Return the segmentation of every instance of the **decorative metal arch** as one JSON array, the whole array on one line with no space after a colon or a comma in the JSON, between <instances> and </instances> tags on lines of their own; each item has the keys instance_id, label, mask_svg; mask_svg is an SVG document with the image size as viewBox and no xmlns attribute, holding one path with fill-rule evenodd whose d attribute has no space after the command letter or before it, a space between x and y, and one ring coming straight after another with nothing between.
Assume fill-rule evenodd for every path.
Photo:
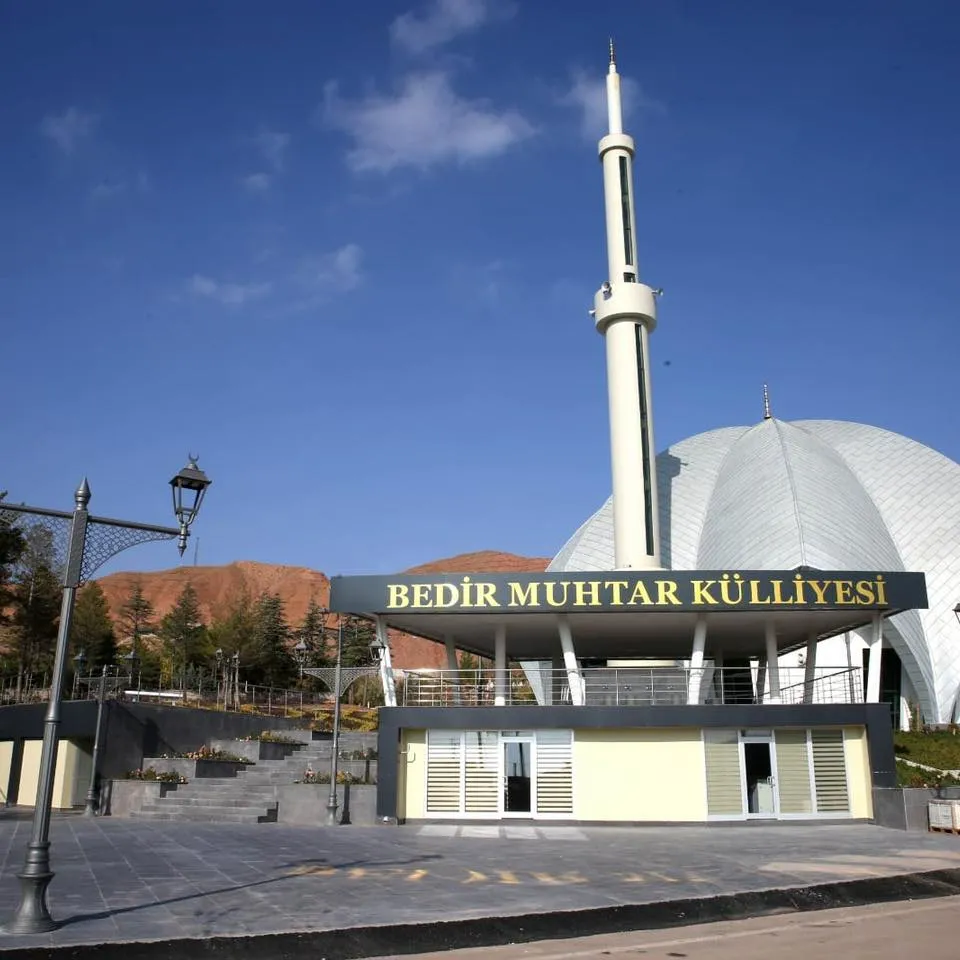
<instances>
[{"instance_id":1,"label":"decorative metal arch","mask_svg":"<svg viewBox=\"0 0 960 960\"><path fill-rule=\"evenodd\" d=\"M336 690L336 667L308 668L303 669L304 674L318 679L336 696L342 696L353 683L364 677L380 677L380 668L376 665L348 667L341 667L340 690Z\"/></svg>"}]
</instances>

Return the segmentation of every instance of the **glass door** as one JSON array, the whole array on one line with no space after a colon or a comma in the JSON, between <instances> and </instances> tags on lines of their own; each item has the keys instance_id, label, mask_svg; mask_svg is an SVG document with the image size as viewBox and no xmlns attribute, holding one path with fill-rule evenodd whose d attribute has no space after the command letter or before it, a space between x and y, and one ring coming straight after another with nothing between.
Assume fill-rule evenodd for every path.
<instances>
[{"instance_id":1,"label":"glass door","mask_svg":"<svg viewBox=\"0 0 960 960\"><path fill-rule=\"evenodd\" d=\"M535 762L533 737L527 738L505 738L501 739L502 761L502 816L507 817L532 817L535 813Z\"/></svg>"},{"instance_id":2,"label":"glass door","mask_svg":"<svg viewBox=\"0 0 960 960\"><path fill-rule=\"evenodd\" d=\"M776 778L776 756L772 733L756 735L741 735L740 741L742 774L745 805L744 811L747 818L765 819L776 819L779 814L779 802Z\"/></svg>"}]
</instances>

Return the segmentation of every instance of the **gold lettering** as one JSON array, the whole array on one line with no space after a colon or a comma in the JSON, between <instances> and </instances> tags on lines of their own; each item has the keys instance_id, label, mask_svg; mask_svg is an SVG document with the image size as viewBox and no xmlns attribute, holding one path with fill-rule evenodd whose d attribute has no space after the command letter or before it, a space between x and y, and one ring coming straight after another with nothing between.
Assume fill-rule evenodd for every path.
<instances>
[{"instance_id":1,"label":"gold lettering","mask_svg":"<svg viewBox=\"0 0 960 960\"><path fill-rule=\"evenodd\" d=\"M601 602L599 597L600 581L574 581L574 604L577 606L600 606Z\"/></svg>"},{"instance_id":2,"label":"gold lettering","mask_svg":"<svg viewBox=\"0 0 960 960\"><path fill-rule=\"evenodd\" d=\"M461 597L460 602L462 607L472 607L474 606L471 595L471 578L468 576L464 576L460 586L460 591Z\"/></svg>"},{"instance_id":3,"label":"gold lettering","mask_svg":"<svg viewBox=\"0 0 960 960\"><path fill-rule=\"evenodd\" d=\"M816 603L823 604L827 602L826 597L826 591L831 581L825 581L809 580L807 582L816 595Z\"/></svg>"},{"instance_id":4,"label":"gold lettering","mask_svg":"<svg viewBox=\"0 0 960 960\"><path fill-rule=\"evenodd\" d=\"M794 579L796 602L799 604L805 604L806 600L804 594L804 582L802 576L798 573Z\"/></svg>"},{"instance_id":5,"label":"gold lettering","mask_svg":"<svg viewBox=\"0 0 960 960\"><path fill-rule=\"evenodd\" d=\"M481 607L485 606L498 607L501 606L496 598L496 584L488 582L483 582L475 584L476 596L476 606Z\"/></svg>"},{"instance_id":6,"label":"gold lettering","mask_svg":"<svg viewBox=\"0 0 960 960\"><path fill-rule=\"evenodd\" d=\"M628 603L632 605L640 604L647 605L652 605L652 600L645 584L642 580L638 580L633 591Z\"/></svg>"},{"instance_id":7,"label":"gold lettering","mask_svg":"<svg viewBox=\"0 0 960 960\"><path fill-rule=\"evenodd\" d=\"M743 599L743 582L740 573L735 573L731 581L730 575L726 573L722 575L720 585L721 597L724 604L729 605L739 605ZM732 587L736 587L736 596L734 596Z\"/></svg>"},{"instance_id":8,"label":"gold lettering","mask_svg":"<svg viewBox=\"0 0 960 960\"><path fill-rule=\"evenodd\" d=\"M409 606L409 591L407 586L402 584L390 584L388 587L388 609L394 609Z\"/></svg>"},{"instance_id":9,"label":"gold lettering","mask_svg":"<svg viewBox=\"0 0 960 960\"><path fill-rule=\"evenodd\" d=\"M764 605L769 604L772 602L770 597L762 598L759 596L760 581L756 580L749 581L750 589L750 603L756 605Z\"/></svg>"},{"instance_id":10,"label":"gold lettering","mask_svg":"<svg viewBox=\"0 0 960 960\"><path fill-rule=\"evenodd\" d=\"M546 588L546 601L548 605L555 607L561 607L566 605L568 601L568 595L569 581L548 581L544 584ZM563 590L561 599L557 600L555 593L555 587L562 586Z\"/></svg>"},{"instance_id":11,"label":"gold lettering","mask_svg":"<svg viewBox=\"0 0 960 960\"><path fill-rule=\"evenodd\" d=\"M838 580L834 582L836 594L836 601L838 605L852 604L856 602L853 596L853 585L852 581L844 580Z\"/></svg>"},{"instance_id":12,"label":"gold lettering","mask_svg":"<svg viewBox=\"0 0 960 960\"><path fill-rule=\"evenodd\" d=\"M773 589L773 602L776 604L792 605L796 602L794 596L784 601L781 591L782 585L782 581L778 580L772 580L771 582Z\"/></svg>"},{"instance_id":13,"label":"gold lettering","mask_svg":"<svg viewBox=\"0 0 960 960\"><path fill-rule=\"evenodd\" d=\"M455 585L448 583L440 583L436 585L436 593L435 606L439 608L453 607L457 605L459 595Z\"/></svg>"},{"instance_id":14,"label":"gold lettering","mask_svg":"<svg viewBox=\"0 0 960 960\"><path fill-rule=\"evenodd\" d=\"M855 587L858 599L857 603L861 605L872 605L876 603L876 596L873 589L874 585L872 581L861 580L856 583Z\"/></svg>"},{"instance_id":15,"label":"gold lettering","mask_svg":"<svg viewBox=\"0 0 960 960\"><path fill-rule=\"evenodd\" d=\"M877 603L880 605L887 605L887 600L885 594L885 582L883 577L878 574L876 582L877 592Z\"/></svg>"},{"instance_id":16,"label":"gold lettering","mask_svg":"<svg viewBox=\"0 0 960 960\"><path fill-rule=\"evenodd\" d=\"M532 581L525 586L523 584L515 582L510 582L510 600L508 604L509 607L525 606L539 606L539 582Z\"/></svg>"},{"instance_id":17,"label":"gold lettering","mask_svg":"<svg viewBox=\"0 0 960 960\"><path fill-rule=\"evenodd\" d=\"M622 595L622 591L628 587L628 581L619 580L617 581L606 581L604 586L612 592L611 606L621 606L624 602Z\"/></svg>"},{"instance_id":18,"label":"gold lettering","mask_svg":"<svg viewBox=\"0 0 960 960\"><path fill-rule=\"evenodd\" d=\"M682 605L677 595L678 584L674 581L670 580L657 580L657 586L658 590L657 605L665 605L668 603L675 605Z\"/></svg>"},{"instance_id":19,"label":"gold lettering","mask_svg":"<svg viewBox=\"0 0 960 960\"><path fill-rule=\"evenodd\" d=\"M710 589L715 586L717 581L713 580L705 581L697 580L693 580L692 585L694 590L693 605L711 604L716 605L718 602L716 598L709 593Z\"/></svg>"},{"instance_id":20,"label":"gold lettering","mask_svg":"<svg viewBox=\"0 0 960 960\"><path fill-rule=\"evenodd\" d=\"M413 597L412 602L412 607L430 607L433 605L430 597L430 584L414 584L412 588L412 593Z\"/></svg>"}]
</instances>

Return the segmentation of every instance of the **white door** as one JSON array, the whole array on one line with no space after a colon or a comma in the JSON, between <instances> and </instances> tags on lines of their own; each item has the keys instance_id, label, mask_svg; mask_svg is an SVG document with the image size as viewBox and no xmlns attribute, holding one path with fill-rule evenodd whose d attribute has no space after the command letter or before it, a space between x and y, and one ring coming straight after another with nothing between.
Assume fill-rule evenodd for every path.
<instances>
[{"instance_id":1,"label":"white door","mask_svg":"<svg viewBox=\"0 0 960 960\"><path fill-rule=\"evenodd\" d=\"M749 819L776 819L779 815L779 801L776 777L776 756L774 739L772 733L766 734L741 734L740 741L741 777L744 802L744 814Z\"/></svg>"},{"instance_id":2,"label":"white door","mask_svg":"<svg viewBox=\"0 0 960 960\"><path fill-rule=\"evenodd\" d=\"M531 818L536 815L536 766L535 741L533 736L526 737L501 737L501 816L506 817Z\"/></svg>"}]
</instances>

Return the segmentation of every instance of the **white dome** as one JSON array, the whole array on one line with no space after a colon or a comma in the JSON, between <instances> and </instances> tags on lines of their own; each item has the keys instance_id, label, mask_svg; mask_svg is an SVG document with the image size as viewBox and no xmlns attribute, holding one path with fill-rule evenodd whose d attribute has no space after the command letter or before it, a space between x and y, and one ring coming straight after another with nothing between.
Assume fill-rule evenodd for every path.
<instances>
[{"instance_id":1,"label":"white dome","mask_svg":"<svg viewBox=\"0 0 960 960\"><path fill-rule=\"evenodd\" d=\"M662 563L672 569L791 569L801 564L829 570L908 570L926 573L929 610L903 612L887 621L884 635L898 655L928 718L952 719L960 683L960 631L952 610L960 598L960 465L918 442L876 427L840 421L779 421L771 418L755 426L717 429L684 440L656 456ZM552 572L614 569L612 501L608 500L566 543L548 567Z\"/></svg>"}]
</instances>

